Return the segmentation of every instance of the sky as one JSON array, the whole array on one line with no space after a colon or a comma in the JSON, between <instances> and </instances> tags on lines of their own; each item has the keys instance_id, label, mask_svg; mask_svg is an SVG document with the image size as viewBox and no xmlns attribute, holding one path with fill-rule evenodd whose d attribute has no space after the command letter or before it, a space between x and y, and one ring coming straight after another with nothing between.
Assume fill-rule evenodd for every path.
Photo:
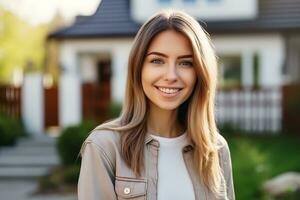
<instances>
[{"instance_id":1,"label":"sky","mask_svg":"<svg viewBox=\"0 0 300 200\"><path fill-rule=\"evenodd\" d=\"M22 19L33 25L37 25L41 23L45 23L50 21L58 10L62 16L68 21L72 21L76 15L90 15L94 13L101 0L0 0L0 6L12 12L18 16Z\"/></svg>"}]
</instances>

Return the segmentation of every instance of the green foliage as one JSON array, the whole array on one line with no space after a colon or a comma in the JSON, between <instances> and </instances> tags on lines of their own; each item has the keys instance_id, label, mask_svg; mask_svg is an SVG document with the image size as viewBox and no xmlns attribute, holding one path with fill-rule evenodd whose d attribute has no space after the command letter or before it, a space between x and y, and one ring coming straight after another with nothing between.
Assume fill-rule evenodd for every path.
<instances>
[{"instance_id":1,"label":"green foliage","mask_svg":"<svg viewBox=\"0 0 300 200\"><path fill-rule=\"evenodd\" d=\"M76 188L78 180L79 175L80 167L79 165L74 165L70 166L64 166L56 167L51 169L50 174L47 175L39 178L38 182L39 182L38 188L36 192L37 194L54 193L72 193L76 192Z\"/></svg>"},{"instance_id":2,"label":"green foliage","mask_svg":"<svg viewBox=\"0 0 300 200\"><path fill-rule=\"evenodd\" d=\"M29 61L32 62L35 67L34 70L40 70L43 64L45 51L45 38L47 34L48 30L47 25L32 26L23 21L16 16L9 12L4 10L0 6L0 13L1 17L0 24L0 78L1 82L7 83L11 82L12 73L14 69L19 68L19 69L23 68L24 69Z\"/></svg>"},{"instance_id":3,"label":"green foliage","mask_svg":"<svg viewBox=\"0 0 300 200\"><path fill-rule=\"evenodd\" d=\"M299 200L300 194L300 189L299 189L295 191L289 191L275 198L277 199L274 200Z\"/></svg>"},{"instance_id":4,"label":"green foliage","mask_svg":"<svg viewBox=\"0 0 300 200\"><path fill-rule=\"evenodd\" d=\"M61 135L58 139L57 146L59 154L64 165L68 166L71 165L76 164L76 161L79 156L79 152L82 144L88 135L91 130L96 126L96 123L92 121L85 121L80 124L75 126L71 126L64 129Z\"/></svg>"},{"instance_id":5,"label":"green foliage","mask_svg":"<svg viewBox=\"0 0 300 200\"><path fill-rule=\"evenodd\" d=\"M239 133L240 135L243 131L240 130L235 127L234 127L232 123L225 123L219 126L219 130L222 135L233 135Z\"/></svg>"},{"instance_id":6,"label":"green foliage","mask_svg":"<svg viewBox=\"0 0 300 200\"><path fill-rule=\"evenodd\" d=\"M80 170L80 166L78 165L74 165L69 167L64 171L64 177L63 175L64 182L68 183L69 184L76 184L78 181Z\"/></svg>"},{"instance_id":7,"label":"green foliage","mask_svg":"<svg viewBox=\"0 0 300 200\"><path fill-rule=\"evenodd\" d=\"M300 189L299 189L295 191L288 191L282 194L275 197L273 197L267 194L263 194L265 195L260 199L265 200L299 200L300 194Z\"/></svg>"},{"instance_id":8,"label":"green foliage","mask_svg":"<svg viewBox=\"0 0 300 200\"><path fill-rule=\"evenodd\" d=\"M251 134L235 135L229 135L225 136L229 144L232 158L234 181L236 195L236 199L243 200L253 199L270 200L278 200L274 199L266 198L266 195L261 191L261 187L264 182L282 173L289 171L296 171L300 172L300 161L299 157L300 153L300 148L298 148L300 144L300 137L295 137L280 135L255 135ZM289 193L283 198L278 199L283 199L292 200L293 194Z\"/></svg>"},{"instance_id":9,"label":"green foliage","mask_svg":"<svg viewBox=\"0 0 300 200\"><path fill-rule=\"evenodd\" d=\"M26 133L24 128L22 124L19 120L3 115L0 115L0 146L13 145L20 136L22 136L26 135Z\"/></svg>"},{"instance_id":10,"label":"green foliage","mask_svg":"<svg viewBox=\"0 0 300 200\"><path fill-rule=\"evenodd\" d=\"M112 102L110 106L109 112L110 118L116 118L120 115L122 108L122 104L118 102Z\"/></svg>"}]
</instances>

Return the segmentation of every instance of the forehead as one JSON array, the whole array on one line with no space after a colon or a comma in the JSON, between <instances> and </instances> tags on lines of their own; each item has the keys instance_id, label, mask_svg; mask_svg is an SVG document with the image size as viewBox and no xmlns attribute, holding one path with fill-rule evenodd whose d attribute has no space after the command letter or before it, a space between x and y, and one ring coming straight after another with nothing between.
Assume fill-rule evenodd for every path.
<instances>
[{"instance_id":1,"label":"forehead","mask_svg":"<svg viewBox=\"0 0 300 200\"><path fill-rule=\"evenodd\" d=\"M190 42L188 38L182 33L178 32L174 30L166 30L156 35L153 39L150 44L147 52L149 53L153 51L155 51L167 54L192 54L192 47Z\"/></svg>"}]
</instances>

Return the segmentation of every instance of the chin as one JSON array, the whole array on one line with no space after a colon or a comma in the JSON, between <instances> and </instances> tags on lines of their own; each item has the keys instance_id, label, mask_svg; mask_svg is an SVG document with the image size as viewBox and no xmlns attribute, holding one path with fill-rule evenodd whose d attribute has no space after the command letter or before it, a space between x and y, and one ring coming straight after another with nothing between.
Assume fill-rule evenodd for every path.
<instances>
[{"instance_id":1,"label":"chin","mask_svg":"<svg viewBox=\"0 0 300 200\"><path fill-rule=\"evenodd\" d=\"M157 106L157 107L163 110L167 110L171 111L175 110L179 108L179 104L165 103L160 103L155 105Z\"/></svg>"}]
</instances>

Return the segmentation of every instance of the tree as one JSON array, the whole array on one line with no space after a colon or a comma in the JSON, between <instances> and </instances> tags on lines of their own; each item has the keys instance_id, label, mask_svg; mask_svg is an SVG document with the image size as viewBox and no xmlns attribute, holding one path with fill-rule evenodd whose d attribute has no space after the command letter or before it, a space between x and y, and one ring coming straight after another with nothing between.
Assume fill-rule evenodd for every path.
<instances>
[{"instance_id":1,"label":"tree","mask_svg":"<svg viewBox=\"0 0 300 200\"><path fill-rule=\"evenodd\" d=\"M45 38L48 32L48 28L47 25L42 25L34 26L30 25L16 16L0 7L0 69L0 83L11 83L13 71L18 68L24 70L27 62L32 62L35 70L41 70L43 66L45 50L44 46Z\"/></svg>"}]
</instances>

